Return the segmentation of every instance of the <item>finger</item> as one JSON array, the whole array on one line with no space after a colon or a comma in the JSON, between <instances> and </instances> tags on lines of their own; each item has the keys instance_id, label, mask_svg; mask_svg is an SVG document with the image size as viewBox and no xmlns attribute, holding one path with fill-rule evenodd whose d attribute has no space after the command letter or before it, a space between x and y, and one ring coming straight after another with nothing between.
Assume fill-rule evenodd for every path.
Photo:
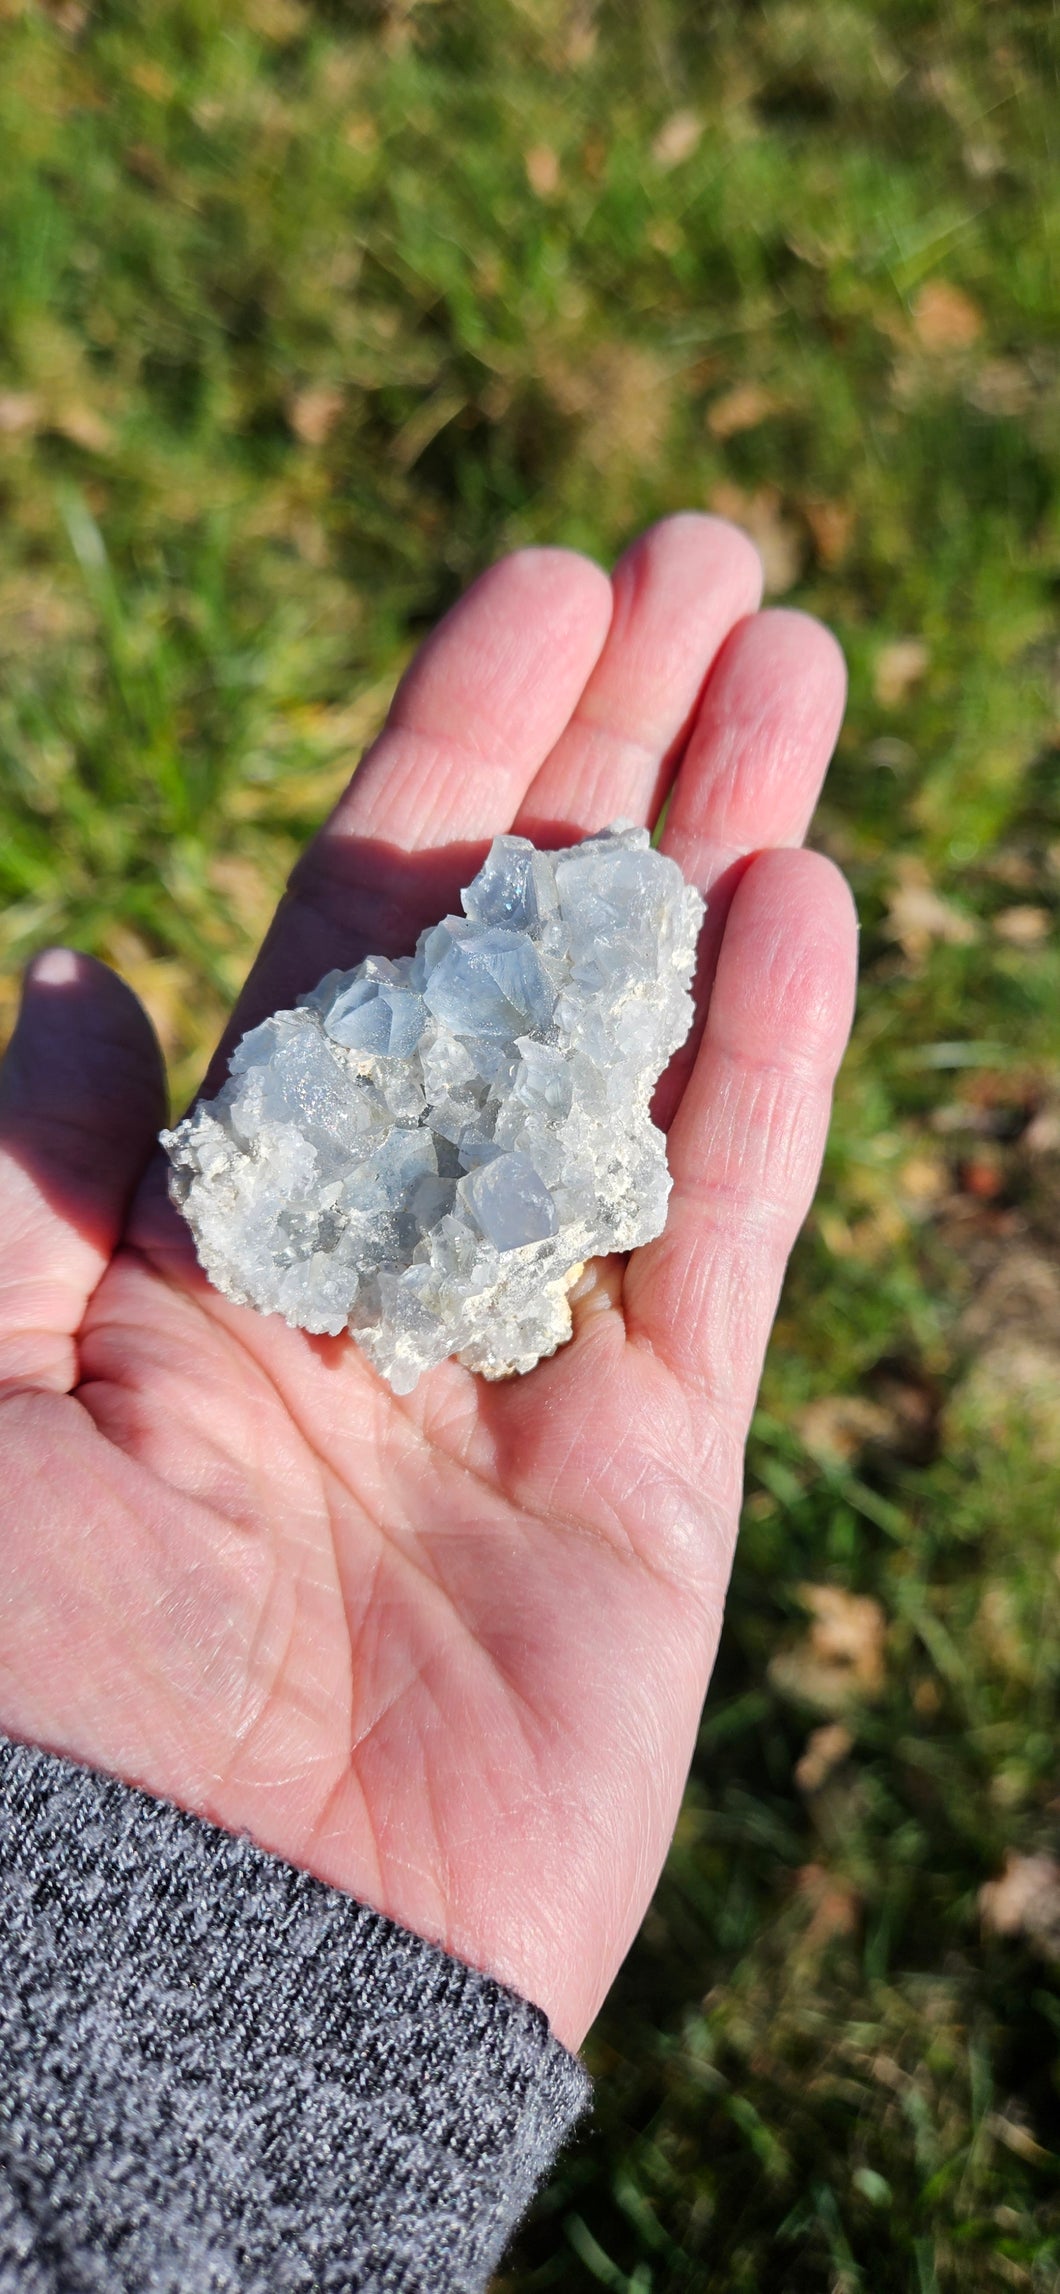
<instances>
[{"instance_id":1,"label":"finger","mask_svg":"<svg viewBox=\"0 0 1060 2294\"><path fill-rule=\"evenodd\" d=\"M728 908L749 853L767 847L798 845L806 834L842 720L847 678L842 653L832 634L812 617L785 608L763 611L735 629L722 650L706 689L672 795L661 845L708 897L708 915L700 941L696 995L698 1021L687 1043L671 1065L656 1101L655 1118L667 1128L695 1059Z\"/></svg>"},{"instance_id":2,"label":"finger","mask_svg":"<svg viewBox=\"0 0 1060 2294\"><path fill-rule=\"evenodd\" d=\"M122 1232L126 1209L166 1115L164 1064L151 1024L135 996L107 967L82 954L55 948L38 957L27 973L18 1023L0 1073L0 1225L5 1242L0 1290L0 1385L33 1384L67 1392L77 1381L76 1339L86 1306Z\"/></svg>"},{"instance_id":3,"label":"finger","mask_svg":"<svg viewBox=\"0 0 1060 2294\"><path fill-rule=\"evenodd\" d=\"M383 731L363 761L328 822L298 864L225 1039L226 1046L263 1016L292 1002L333 967L349 968L367 954L410 952L418 932L452 905L482 859L484 844L509 827L532 779L570 717L604 644L612 612L611 586L605 573L587 558L560 549L527 549L490 568L445 617L402 680ZM224 1068L220 1053L210 1076Z\"/></svg>"},{"instance_id":4,"label":"finger","mask_svg":"<svg viewBox=\"0 0 1060 2294\"><path fill-rule=\"evenodd\" d=\"M668 1139L673 1191L665 1233L629 1261L624 1298L629 1336L652 1347L718 1417L741 1434L750 1414L787 1257L813 1196L826 1135L834 1077L849 1033L856 969L856 920L850 893L836 868L818 854L775 851L751 862L734 894L718 962L715 985L699 1056Z\"/></svg>"},{"instance_id":5,"label":"finger","mask_svg":"<svg viewBox=\"0 0 1060 2294\"><path fill-rule=\"evenodd\" d=\"M619 562L613 577L614 607L606 643L570 720L528 791L517 828L550 844L601 828L619 816L654 823L687 737L709 668L730 629L759 605L763 566L753 544L738 528L716 517L685 513L663 520L638 537Z\"/></svg>"}]
</instances>

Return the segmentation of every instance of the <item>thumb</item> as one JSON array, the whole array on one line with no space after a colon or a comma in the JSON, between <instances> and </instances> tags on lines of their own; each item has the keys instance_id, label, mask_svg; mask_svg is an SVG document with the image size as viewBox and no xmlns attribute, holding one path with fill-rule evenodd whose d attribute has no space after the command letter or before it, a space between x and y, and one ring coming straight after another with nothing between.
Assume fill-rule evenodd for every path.
<instances>
[{"instance_id":1,"label":"thumb","mask_svg":"<svg viewBox=\"0 0 1060 2294\"><path fill-rule=\"evenodd\" d=\"M27 1384L68 1392L78 1380L76 1336L89 1299L119 1240L128 1206L166 1112L163 1062L151 1022L131 990L106 966L84 955L56 947L36 958L26 976L17 1026L0 1072L0 1231L4 1243L0 1298L0 1389Z\"/></svg>"}]
</instances>

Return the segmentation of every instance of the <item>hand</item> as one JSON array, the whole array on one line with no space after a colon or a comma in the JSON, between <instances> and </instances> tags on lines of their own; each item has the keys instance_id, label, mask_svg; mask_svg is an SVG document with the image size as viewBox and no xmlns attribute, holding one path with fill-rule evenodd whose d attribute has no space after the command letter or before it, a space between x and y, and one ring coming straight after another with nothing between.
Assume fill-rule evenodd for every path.
<instances>
[{"instance_id":1,"label":"hand","mask_svg":"<svg viewBox=\"0 0 1060 2294\"><path fill-rule=\"evenodd\" d=\"M597 1261L578 1300L573 1341L527 1377L491 1387L450 1361L397 1401L349 1340L313 1338L225 1301L202 1278L153 1141L165 1114L160 1058L145 1014L115 975L86 958L51 950L33 966L0 1087L0 1511L0 1727L170 1798L336 1885L510 1984L545 2009L559 2038L579 2044L641 1921L670 1839L716 1647L740 1499L743 1444L786 1257L812 1195L851 1007L855 931L849 894L828 861L799 850L842 711L839 649L819 625L794 612L758 612L759 562L745 537L719 521L687 515L642 535L609 580L593 563L562 551L523 551L487 572L427 642L399 689L386 728L294 876L232 1026L235 1033L369 951L408 951L422 925L454 905L493 835L511 826L562 843L621 816L652 820L672 788L664 845L710 899L699 986L700 1038L672 1066L660 1095L674 1184L666 1233L628 1261Z\"/></svg>"}]
</instances>

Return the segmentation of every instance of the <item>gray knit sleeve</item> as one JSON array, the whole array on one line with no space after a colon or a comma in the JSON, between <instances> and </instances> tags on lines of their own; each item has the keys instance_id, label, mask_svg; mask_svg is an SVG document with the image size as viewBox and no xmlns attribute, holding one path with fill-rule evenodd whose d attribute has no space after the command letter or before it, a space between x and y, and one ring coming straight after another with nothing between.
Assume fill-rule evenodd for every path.
<instances>
[{"instance_id":1,"label":"gray knit sleeve","mask_svg":"<svg viewBox=\"0 0 1060 2294\"><path fill-rule=\"evenodd\" d=\"M550 2035L545 2016L522 1999L311 1877L178 1809L69 1761L0 1740L0 2294L354 2294L468 2294L482 2289L542 2175L589 2098L584 2070Z\"/></svg>"}]
</instances>

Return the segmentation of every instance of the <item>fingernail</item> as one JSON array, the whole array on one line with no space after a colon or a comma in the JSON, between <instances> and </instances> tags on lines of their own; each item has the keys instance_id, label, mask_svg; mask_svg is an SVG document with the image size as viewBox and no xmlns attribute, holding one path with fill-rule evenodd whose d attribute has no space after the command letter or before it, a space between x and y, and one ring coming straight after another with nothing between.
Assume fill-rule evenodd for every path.
<instances>
[{"instance_id":1,"label":"fingernail","mask_svg":"<svg viewBox=\"0 0 1060 2294\"><path fill-rule=\"evenodd\" d=\"M74 984L79 977L80 961L76 951L61 947L46 949L34 958L28 968L27 978L34 983L52 987L65 987Z\"/></svg>"}]
</instances>

